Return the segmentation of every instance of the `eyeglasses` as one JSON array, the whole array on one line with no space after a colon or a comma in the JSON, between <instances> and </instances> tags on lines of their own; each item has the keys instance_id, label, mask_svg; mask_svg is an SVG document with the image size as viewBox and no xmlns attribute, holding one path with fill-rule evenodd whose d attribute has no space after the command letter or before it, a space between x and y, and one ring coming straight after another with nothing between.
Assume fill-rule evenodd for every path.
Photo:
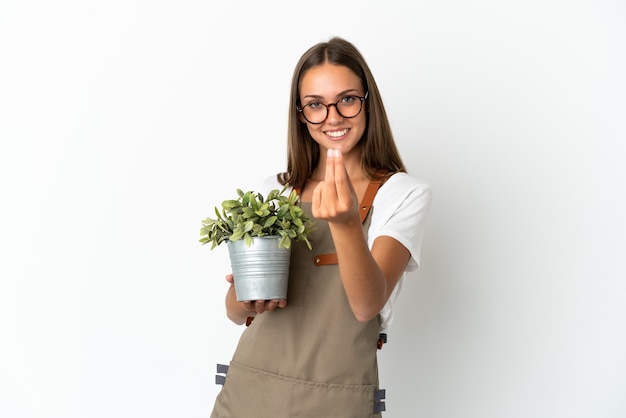
<instances>
[{"instance_id":1,"label":"eyeglasses","mask_svg":"<svg viewBox=\"0 0 626 418\"><path fill-rule=\"evenodd\" d=\"M368 92L366 92L365 96L348 95L341 98L336 103L326 104L316 101L307 104L301 107L296 107L297 112L302 113L303 117L311 124L321 124L327 119L330 106L334 106L338 114L344 118L352 118L357 116L361 112L363 103L368 97Z\"/></svg>"}]
</instances>

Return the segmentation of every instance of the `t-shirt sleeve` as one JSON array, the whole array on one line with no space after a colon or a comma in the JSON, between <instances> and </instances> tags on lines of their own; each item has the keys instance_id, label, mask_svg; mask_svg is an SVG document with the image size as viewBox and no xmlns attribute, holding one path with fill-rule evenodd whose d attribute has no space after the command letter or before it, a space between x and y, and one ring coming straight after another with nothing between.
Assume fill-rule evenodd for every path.
<instances>
[{"instance_id":1,"label":"t-shirt sleeve","mask_svg":"<svg viewBox=\"0 0 626 418\"><path fill-rule=\"evenodd\" d=\"M412 177L405 173L397 173L388 180L380 189L373 203L373 210L372 221L368 234L368 243L371 248L376 238L380 236L388 236L395 239L408 249L411 255L406 271L414 271L419 267L421 249L424 232L424 225L431 203L431 188L426 182Z\"/></svg>"}]
</instances>

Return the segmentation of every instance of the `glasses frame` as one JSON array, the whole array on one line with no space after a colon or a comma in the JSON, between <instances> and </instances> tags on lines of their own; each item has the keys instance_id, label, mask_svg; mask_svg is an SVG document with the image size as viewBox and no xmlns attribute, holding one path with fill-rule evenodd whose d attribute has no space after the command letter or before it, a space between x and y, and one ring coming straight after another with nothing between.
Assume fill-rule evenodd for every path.
<instances>
[{"instance_id":1,"label":"glasses frame","mask_svg":"<svg viewBox=\"0 0 626 418\"><path fill-rule=\"evenodd\" d=\"M296 107L297 112L302 114L304 118L308 123L316 125L324 123L327 119L329 114L329 107L334 106L338 114L343 118L349 119L358 116L361 112L363 108L363 103L368 97L369 92L366 92L364 96L348 95L343 97L334 103L327 104L319 102L319 104L323 105L326 109L326 116L322 121L318 122L313 122L308 119L304 113L304 108L310 105L310 104L301 107L299 106ZM355 115L351 116L344 116L341 112L337 106L342 99L348 96L352 96L359 99L361 104L359 111Z\"/></svg>"}]
</instances>

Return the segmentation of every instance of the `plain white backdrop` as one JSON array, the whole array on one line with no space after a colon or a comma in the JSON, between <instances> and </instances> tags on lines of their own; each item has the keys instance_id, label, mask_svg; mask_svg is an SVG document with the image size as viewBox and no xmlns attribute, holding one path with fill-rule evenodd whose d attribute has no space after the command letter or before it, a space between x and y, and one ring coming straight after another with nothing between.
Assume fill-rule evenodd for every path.
<instances>
[{"instance_id":1,"label":"plain white backdrop","mask_svg":"<svg viewBox=\"0 0 626 418\"><path fill-rule=\"evenodd\" d=\"M380 353L381 386L388 389L386 418L623 418L626 414L626 196L626 80L626 5L620 0L420 1L209 2L205 1L0 1L0 416L10 418L208 417L219 387L213 384L215 363L228 361L242 329L227 321L222 304L229 270L226 247L211 251L197 242L201 220L238 188L251 189L264 177L285 169L287 108L291 73L300 55L313 44L338 34L353 42L366 57L379 83L402 155L411 173L429 181L435 194L420 269L407 280L387 344Z\"/></svg>"}]
</instances>

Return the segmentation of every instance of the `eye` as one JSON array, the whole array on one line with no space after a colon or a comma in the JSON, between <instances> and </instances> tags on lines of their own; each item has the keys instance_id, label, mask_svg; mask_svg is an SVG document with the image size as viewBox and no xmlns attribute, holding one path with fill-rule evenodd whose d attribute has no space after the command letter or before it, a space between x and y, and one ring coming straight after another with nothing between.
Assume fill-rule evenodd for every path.
<instances>
[{"instance_id":1,"label":"eye","mask_svg":"<svg viewBox=\"0 0 626 418\"><path fill-rule=\"evenodd\" d=\"M306 105L304 105L312 110L318 110L323 107L323 104L321 102L315 101L310 103L309 103Z\"/></svg>"},{"instance_id":2,"label":"eye","mask_svg":"<svg viewBox=\"0 0 626 418\"><path fill-rule=\"evenodd\" d=\"M358 100L357 96L349 95L342 98L341 101L342 104L351 104Z\"/></svg>"}]
</instances>

